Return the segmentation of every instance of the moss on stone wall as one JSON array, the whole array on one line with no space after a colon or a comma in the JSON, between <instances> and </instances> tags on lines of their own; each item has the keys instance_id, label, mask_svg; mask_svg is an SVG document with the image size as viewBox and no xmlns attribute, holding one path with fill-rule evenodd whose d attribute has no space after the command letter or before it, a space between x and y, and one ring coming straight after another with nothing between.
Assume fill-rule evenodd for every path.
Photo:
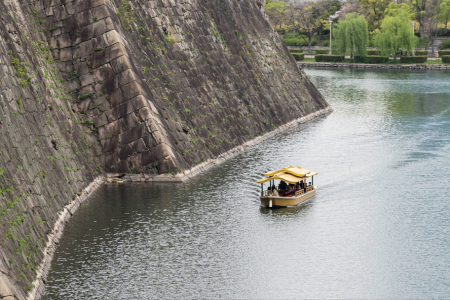
<instances>
[{"instance_id":1,"label":"moss on stone wall","mask_svg":"<svg viewBox=\"0 0 450 300\"><path fill-rule=\"evenodd\" d=\"M77 197L101 170L113 176L135 173L145 180L159 174L182 173L283 125L328 107L327 103L306 77L254 1L185 0L83 1L12 1L0 2L0 117L0 203L2 246L0 256L0 282L9 287L7 292L22 298L33 288L37 266L41 263L48 236L64 206Z\"/></svg>"}]
</instances>

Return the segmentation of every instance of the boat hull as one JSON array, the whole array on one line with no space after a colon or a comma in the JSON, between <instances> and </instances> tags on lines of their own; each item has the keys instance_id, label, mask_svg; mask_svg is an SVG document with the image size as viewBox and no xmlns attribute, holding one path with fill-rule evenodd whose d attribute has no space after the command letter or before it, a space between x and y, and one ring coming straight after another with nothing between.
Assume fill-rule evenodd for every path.
<instances>
[{"instance_id":1,"label":"boat hull","mask_svg":"<svg viewBox=\"0 0 450 300\"><path fill-rule=\"evenodd\" d=\"M288 197L270 196L266 196L260 197L262 207L263 206L270 206L270 201L272 201L272 207L283 207L299 205L312 197L316 195L316 189L314 188L313 190L301 195L297 197Z\"/></svg>"}]
</instances>

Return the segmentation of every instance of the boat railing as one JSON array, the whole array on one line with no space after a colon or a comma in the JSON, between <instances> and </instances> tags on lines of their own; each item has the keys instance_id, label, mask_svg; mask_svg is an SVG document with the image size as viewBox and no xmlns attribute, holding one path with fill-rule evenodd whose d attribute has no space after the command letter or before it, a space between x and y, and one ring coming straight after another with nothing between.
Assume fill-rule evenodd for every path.
<instances>
[{"instance_id":1,"label":"boat railing","mask_svg":"<svg viewBox=\"0 0 450 300\"><path fill-rule=\"evenodd\" d=\"M313 190L314 190L314 186L309 186L304 189L301 189L297 191L295 191L295 197L297 197ZM274 196L272 191L270 190L265 190L261 192L261 197ZM292 195L291 193L290 195ZM281 197L283 197L282 195ZM292 191L291 192L292 194Z\"/></svg>"},{"instance_id":2,"label":"boat railing","mask_svg":"<svg viewBox=\"0 0 450 300\"><path fill-rule=\"evenodd\" d=\"M302 189L300 190L299 190L295 192L295 196L297 197L303 194L304 194L304 190Z\"/></svg>"}]
</instances>

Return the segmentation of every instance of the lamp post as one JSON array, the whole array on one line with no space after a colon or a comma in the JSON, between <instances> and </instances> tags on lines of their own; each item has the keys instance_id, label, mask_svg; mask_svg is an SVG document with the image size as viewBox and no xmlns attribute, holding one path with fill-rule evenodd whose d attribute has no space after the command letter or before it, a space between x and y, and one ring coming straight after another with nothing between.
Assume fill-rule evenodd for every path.
<instances>
[{"instance_id":1,"label":"lamp post","mask_svg":"<svg viewBox=\"0 0 450 300\"><path fill-rule=\"evenodd\" d=\"M332 29L332 25L333 21L330 19L328 20L330 27L330 54L329 52L330 56L332 53L332 49L331 51L332 47L331 49L332 43L332 31L331 33Z\"/></svg>"},{"instance_id":2,"label":"lamp post","mask_svg":"<svg viewBox=\"0 0 450 300\"><path fill-rule=\"evenodd\" d=\"M415 21L412 21L412 27L413 39L414 37L414 29ZM415 48L414 50L415 47L413 47L412 51L412 55L415 56L414 52Z\"/></svg>"}]
</instances>

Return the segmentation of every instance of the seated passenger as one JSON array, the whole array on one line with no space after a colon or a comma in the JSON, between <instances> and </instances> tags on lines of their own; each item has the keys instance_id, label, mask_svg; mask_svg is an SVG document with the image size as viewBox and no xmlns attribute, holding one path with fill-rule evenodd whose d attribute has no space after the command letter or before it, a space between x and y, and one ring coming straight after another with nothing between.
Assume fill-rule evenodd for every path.
<instances>
[{"instance_id":1,"label":"seated passenger","mask_svg":"<svg viewBox=\"0 0 450 300\"><path fill-rule=\"evenodd\" d=\"M280 181L279 188L280 191L283 191L287 189L287 185L286 182L282 181Z\"/></svg>"},{"instance_id":2,"label":"seated passenger","mask_svg":"<svg viewBox=\"0 0 450 300\"><path fill-rule=\"evenodd\" d=\"M276 186L272 186L272 195L275 196L279 196L278 190L274 187Z\"/></svg>"}]
</instances>

